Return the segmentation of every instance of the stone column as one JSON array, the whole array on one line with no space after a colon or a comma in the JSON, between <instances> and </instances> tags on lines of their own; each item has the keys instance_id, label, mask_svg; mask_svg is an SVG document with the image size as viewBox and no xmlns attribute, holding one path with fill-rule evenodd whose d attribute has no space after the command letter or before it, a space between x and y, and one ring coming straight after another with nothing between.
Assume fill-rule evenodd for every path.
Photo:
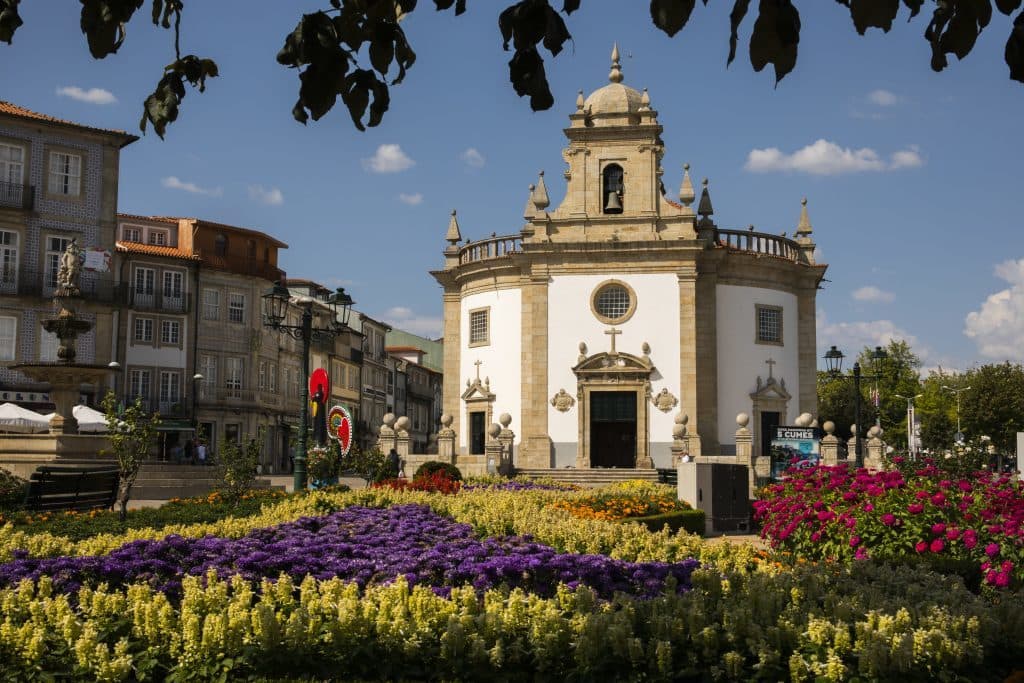
<instances>
[{"instance_id":1,"label":"stone column","mask_svg":"<svg viewBox=\"0 0 1024 683\"><path fill-rule=\"evenodd\" d=\"M735 417L738 428L735 433L736 464L747 466L749 489L751 494L755 491L756 475L755 469L756 461L752 450L753 436L748 426L750 418L747 413L740 413Z\"/></svg>"},{"instance_id":2,"label":"stone column","mask_svg":"<svg viewBox=\"0 0 1024 683\"><path fill-rule=\"evenodd\" d=\"M833 421L826 421L823 426L826 436L821 439L820 450L821 464L827 466L834 466L838 464L839 439L834 435L835 425Z\"/></svg>"},{"instance_id":3,"label":"stone column","mask_svg":"<svg viewBox=\"0 0 1024 683\"><path fill-rule=\"evenodd\" d=\"M523 439L521 443L520 464L526 468L550 468L552 464L552 443L548 433L548 399L547 395L548 361L548 275L546 271L532 273L522 280L521 348L521 414Z\"/></svg>"},{"instance_id":4,"label":"stone column","mask_svg":"<svg viewBox=\"0 0 1024 683\"><path fill-rule=\"evenodd\" d=\"M396 444L395 448L399 456L403 459L407 458L410 454L410 438L408 430L410 423L408 416L401 416L395 422L395 428L396 436L395 440Z\"/></svg>"},{"instance_id":5,"label":"stone column","mask_svg":"<svg viewBox=\"0 0 1024 683\"><path fill-rule=\"evenodd\" d=\"M383 423L380 428L377 444L377 448L385 455L389 453L392 448L397 448L396 439L397 435L393 427L396 421L396 416L392 413L386 413L383 418Z\"/></svg>"},{"instance_id":6,"label":"stone column","mask_svg":"<svg viewBox=\"0 0 1024 683\"><path fill-rule=\"evenodd\" d=\"M695 428L691 430L699 439L701 452L719 453L718 426L717 317L718 253L711 251L700 254L698 278L696 284L696 342L697 394L697 411L694 415L696 422Z\"/></svg>"},{"instance_id":7,"label":"stone column","mask_svg":"<svg viewBox=\"0 0 1024 683\"><path fill-rule=\"evenodd\" d=\"M798 389L796 393L800 413L809 413L813 416L818 414L817 403L817 372L816 341L816 299L818 270L813 273L805 275L805 279L797 293L797 310L798 322L797 329L798 374Z\"/></svg>"},{"instance_id":8,"label":"stone column","mask_svg":"<svg viewBox=\"0 0 1024 683\"><path fill-rule=\"evenodd\" d=\"M488 439L485 448L485 454L484 473L490 474L492 464L497 471L502 463L503 445L499 439L502 429L500 425L496 423L492 423L487 429Z\"/></svg>"},{"instance_id":9,"label":"stone column","mask_svg":"<svg viewBox=\"0 0 1024 683\"><path fill-rule=\"evenodd\" d=\"M462 416L461 403L460 351L461 347L461 322L460 318L461 302L459 292L446 290L443 296L444 331L443 358L442 406L442 412L450 417ZM457 442L452 446L457 450Z\"/></svg>"},{"instance_id":10,"label":"stone column","mask_svg":"<svg viewBox=\"0 0 1024 683\"><path fill-rule=\"evenodd\" d=\"M444 414L440 417L442 426L437 435L438 449L438 460L443 462L454 463L456 436L456 432L451 427L454 418L449 414Z\"/></svg>"},{"instance_id":11,"label":"stone column","mask_svg":"<svg viewBox=\"0 0 1024 683\"><path fill-rule=\"evenodd\" d=\"M500 474L508 476L512 475L514 471L513 462L513 446L515 435L513 431L508 428L513 418L507 413L502 413L499 419L502 428L497 437L502 447L502 455L498 470Z\"/></svg>"},{"instance_id":12,"label":"stone column","mask_svg":"<svg viewBox=\"0 0 1024 683\"><path fill-rule=\"evenodd\" d=\"M884 458L885 444L882 438L883 429L876 425L869 430L866 445L865 467L874 470L881 470L885 468Z\"/></svg>"},{"instance_id":13,"label":"stone column","mask_svg":"<svg viewBox=\"0 0 1024 683\"><path fill-rule=\"evenodd\" d=\"M680 354L680 404L681 412L694 416L698 415L697 358L697 315L696 311L697 299L697 269L695 264L687 264L681 268L677 275L679 286L679 332ZM690 431L689 446L691 456L699 456L701 452L701 439L700 430L702 426L699 421Z\"/></svg>"},{"instance_id":14,"label":"stone column","mask_svg":"<svg viewBox=\"0 0 1024 683\"><path fill-rule=\"evenodd\" d=\"M847 440L847 460L851 463L856 464L856 440L855 436L857 428L857 424L850 424L851 437ZM865 439L862 443L862 447L867 445ZM866 447L863 452L866 456Z\"/></svg>"}]
</instances>

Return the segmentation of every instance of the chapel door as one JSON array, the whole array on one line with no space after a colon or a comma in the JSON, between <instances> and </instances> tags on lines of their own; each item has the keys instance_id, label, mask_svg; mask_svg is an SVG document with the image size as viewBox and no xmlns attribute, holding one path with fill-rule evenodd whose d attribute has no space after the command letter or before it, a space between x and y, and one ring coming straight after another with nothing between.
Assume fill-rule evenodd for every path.
<instances>
[{"instance_id":1,"label":"chapel door","mask_svg":"<svg viewBox=\"0 0 1024 683\"><path fill-rule=\"evenodd\" d=\"M590 397L590 467L623 468L635 468L636 453L637 393L631 390L624 392L591 392Z\"/></svg>"},{"instance_id":2,"label":"chapel door","mask_svg":"<svg viewBox=\"0 0 1024 683\"><path fill-rule=\"evenodd\" d=\"M775 435L775 429L780 425L780 412L773 412L764 411L760 413L760 437L759 441L761 449L758 455L762 457L770 455L771 450L771 442Z\"/></svg>"},{"instance_id":3,"label":"chapel door","mask_svg":"<svg viewBox=\"0 0 1024 683\"><path fill-rule=\"evenodd\" d=\"M477 411L469 413L470 421L470 454L485 454L485 413L481 411Z\"/></svg>"}]
</instances>

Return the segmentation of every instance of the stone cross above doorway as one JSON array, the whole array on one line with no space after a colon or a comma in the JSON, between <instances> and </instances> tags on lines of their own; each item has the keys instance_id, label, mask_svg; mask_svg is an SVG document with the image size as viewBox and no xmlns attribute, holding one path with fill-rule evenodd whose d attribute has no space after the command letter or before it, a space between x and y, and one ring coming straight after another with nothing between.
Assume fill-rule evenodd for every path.
<instances>
[{"instance_id":1,"label":"stone cross above doorway","mask_svg":"<svg viewBox=\"0 0 1024 683\"><path fill-rule=\"evenodd\" d=\"M773 367L777 362L770 356L765 362L769 367L769 373L768 378L773 380Z\"/></svg>"},{"instance_id":2,"label":"stone cross above doorway","mask_svg":"<svg viewBox=\"0 0 1024 683\"><path fill-rule=\"evenodd\" d=\"M617 329L613 327L610 329L603 332L611 337L611 344L610 355L614 355L617 354L616 345L616 336L622 333L622 331Z\"/></svg>"}]
</instances>

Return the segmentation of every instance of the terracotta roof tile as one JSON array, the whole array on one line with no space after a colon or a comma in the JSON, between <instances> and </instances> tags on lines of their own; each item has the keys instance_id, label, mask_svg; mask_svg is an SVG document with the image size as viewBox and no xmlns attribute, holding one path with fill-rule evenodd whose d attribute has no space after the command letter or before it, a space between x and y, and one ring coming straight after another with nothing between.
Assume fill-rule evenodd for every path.
<instances>
[{"instance_id":1,"label":"terracotta roof tile","mask_svg":"<svg viewBox=\"0 0 1024 683\"><path fill-rule=\"evenodd\" d=\"M197 254L192 254L185 250L174 247L153 245L131 242L124 242L118 241L116 244L116 251L124 253L132 253L145 255L166 257L198 261L202 258Z\"/></svg>"},{"instance_id":2,"label":"terracotta roof tile","mask_svg":"<svg viewBox=\"0 0 1024 683\"><path fill-rule=\"evenodd\" d=\"M280 248L288 248L287 244L273 236L253 229L230 225L199 218L183 218L186 220L193 220L197 222L198 227L220 228L266 239L269 243ZM167 216L152 216L154 220L165 219L179 220L179 217Z\"/></svg>"},{"instance_id":3,"label":"terracotta roof tile","mask_svg":"<svg viewBox=\"0 0 1024 683\"><path fill-rule=\"evenodd\" d=\"M177 224L178 220L173 218L159 217L131 214L119 212L117 215L118 219L139 220L172 224Z\"/></svg>"},{"instance_id":4,"label":"terracotta roof tile","mask_svg":"<svg viewBox=\"0 0 1024 683\"><path fill-rule=\"evenodd\" d=\"M125 131L114 129L107 129L89 126L51 116L30 110L6 101L0 100L0 113L19 118L42 121L86 130L119 136L126 138L121 147L139 139L138 136L129 134Z\"/></svg>"},{"instance_id":5,"label":"terracotta roof tile","mask_svg":"<svg viewBox=\"0 0 1024 683\"><path fill-rule=\"evenodd\" d=\"M417 347L411 346L386 346L385 351L389 353L398 353L409 352L426 353L425 351Z\"/></svg>"}]
</instances>

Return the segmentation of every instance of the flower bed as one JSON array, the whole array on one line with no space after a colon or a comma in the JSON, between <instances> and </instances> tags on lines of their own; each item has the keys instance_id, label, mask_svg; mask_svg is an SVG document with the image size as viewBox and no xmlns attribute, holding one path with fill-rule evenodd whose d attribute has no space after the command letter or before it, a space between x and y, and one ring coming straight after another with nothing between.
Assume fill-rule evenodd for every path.
<instances>
[{"instance_id":1,"label":"flower bed","mask_svg":"<svg viewBox=\"0 0 1024 683\"><path fill-rule=\"evenodd\" d=\"M821 467L789 471L784 482L766 487L767 498L755 503L756 517L762 524L762 535L772 540L773 546L806 558L848 560L872 558L887 561L926 562L940 569L963 573L964 568L989 585L1004 587L1024 580L1024 486L1020 482L984 471L953 479L929 464L916 470L869 472L865 470L854 471L846 466Z\"/></svg>"},{"instance_id":2,"label":"flower bed","mask_svg":"<svg viewBox=\"0 0 1024 683\"><path fill-rule=\"evenodd\" d=\"M388 488L394 490L420 491L447 494L455 494L461 489L461 481L450 478L445 471L441 470L417 475L411 480L403 478L393 478L374 483L372 488Z\"/></svg>"},{"instance_id":3,"label":"flower bed","mask_svg":"<svg viewBox=\"0 0 1024 683\"><path fill-rule=\"evenodd\" d=\"M578 491L582 488L575 484L547 479L508 479L501 477L477 477L469 480L463 487L463 491L477 491L482 490L499 491Z\"/></svg>"},{"instance_id":4,"label":"flower bed","mask_svg":"<svg viewBox=\"0 0 1024 683\"><path fill-rule=\"evenodd\" d=\"M637 481L614 485L573 498L552 503L553 508L564 510L577 518L610 521L659 515L675 511L692 510L691 506L684 501L679 500L674 490L669 486L649 484Z\"/></svg>"}]
</instances>

